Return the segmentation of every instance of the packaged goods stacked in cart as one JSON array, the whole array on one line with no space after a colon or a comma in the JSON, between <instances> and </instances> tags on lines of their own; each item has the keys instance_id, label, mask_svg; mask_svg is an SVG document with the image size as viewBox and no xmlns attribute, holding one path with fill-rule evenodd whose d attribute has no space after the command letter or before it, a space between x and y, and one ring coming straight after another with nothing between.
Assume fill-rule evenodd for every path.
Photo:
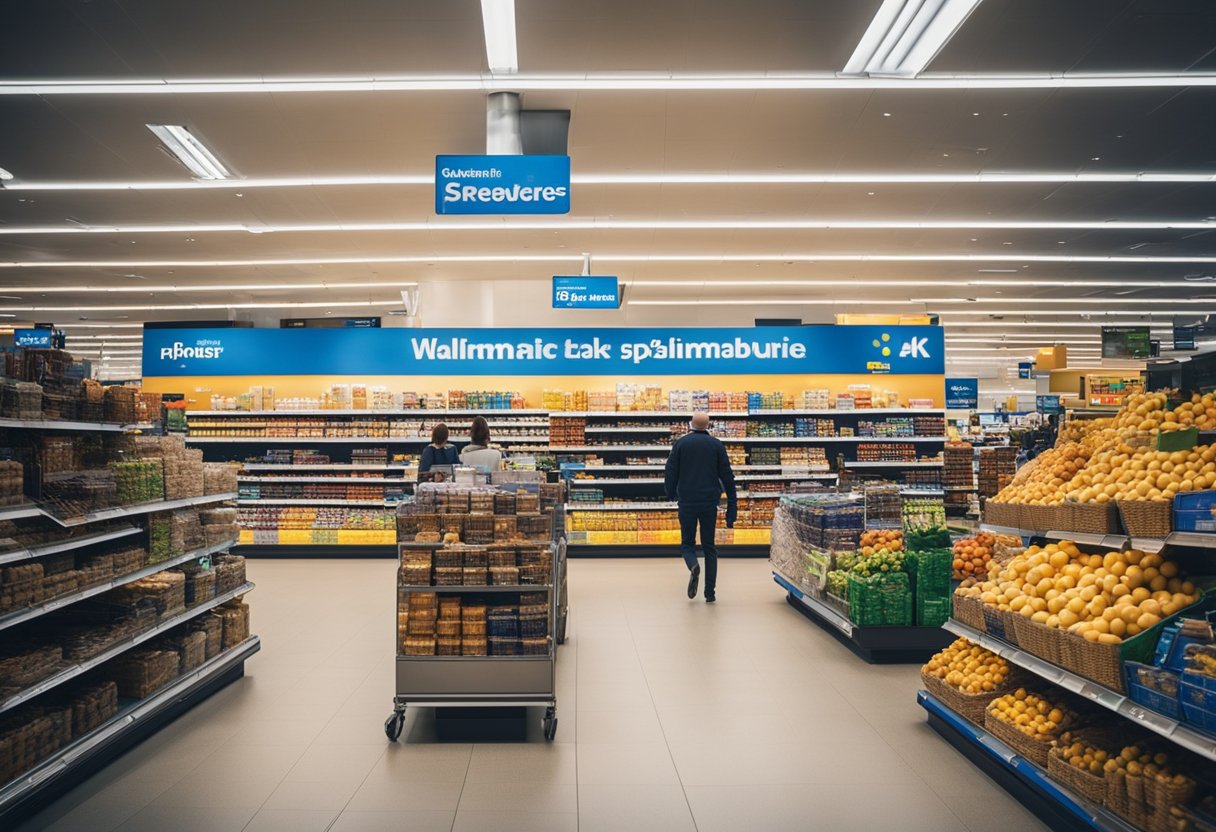
<instances>
[{"instance_id":1,"label":"packaged goods stacked in cart","mask_svg":"<svg viewBox=\"0 0 1216 832\"><path fill-rule=\"evenodd\" d=\"M899 486L894 484L875 483L865 485L862 490L865 508L865 526L870 529L891 528L900 528L902 523L902 500Z\"/></svg>"}]
</instances>

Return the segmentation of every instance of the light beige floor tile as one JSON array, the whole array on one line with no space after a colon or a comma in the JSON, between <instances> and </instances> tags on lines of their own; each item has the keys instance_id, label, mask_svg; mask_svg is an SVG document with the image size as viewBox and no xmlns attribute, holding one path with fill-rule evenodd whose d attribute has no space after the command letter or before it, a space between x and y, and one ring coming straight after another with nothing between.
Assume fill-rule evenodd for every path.
<instances>
[{"instance_id":1,"label":"light beige floor tile","mask_svg":"<svg viewBox=\"0 0 1216 832\"><path fill-rule=\"evenodd\" d=\"M448 811L351 811L347 810L340 814L327 832L451 832L455 813Z\"/></svg>"},{"instance_id":2,"label":"light beige floor tile","mask_svg":"<svg viewBox=\"0 0 1216 832\"><path fill-rule=\"evenodd\" d=\"M118 828L122 832L165 832L170 829L176 832L241 832L257 812L257 806L231 808L213 805L209 807L182 807L150 806L140 811Z\"/></svg>"},{"instance_id":3,"label":"light beige floor tile","mask_svg":"<svg viewBox=\"0 0 1216 832\"><path fill-rule=\"evenodd\" d=\"M654 710L650 708L636 709L592 710L579 710L578 715L578 743L600 744L614 743L665 742L664 728Z\"/></svg>"},{"instance_id":4,"label":"light beige floor tile","mask_svg":"<svg viewBox=\"0 0 1216 832\"><path fill-rule=\"evenodd\" d=\"M654 743L610 744L596 745L584 743L578 743L578 783L583 784L611 784L674 785L680 783L667 743Z\"/></svg>"},{"instance_id":5,"label":"light beige floor tile","mask_svg":"<svg viewBox=\"0 0 1216 832\"><path fill-rule=\"evenodd\" d=\"M264 807L253 818L242 832L326 832L338 815L336 811L269 810Z\"/></svg>"},{"instance_id":6,"label":"light beige floor tile","mask_svg":"<svg viewBox=\"0 0 1216 832\"><path fill-rule=\"evenodd\" d=\"M523 782L560 783L576 783L576 752L574 746L567 744L496 744L474 746L466 780L467 783L516 783Z\"/></svg>"},{"instance_id":7,"label":"light beige floor tile","mask_svg":"<svg viewBox=\"0 0 1216 832\"><path fill-rule=\"evenodd\" d=\"M614 832L625 829L635 832L695 832L696 828L684 790L680 785L615 785L582 783L579 787L579 832Z\"/></svg>"},{"instance_id":8,"label":"light beige floor tile","mask_svg":"<svg viewBox=\"0 0 1216 832\"><path fill-rule=\"evenodd\" d=\"M457 812L451 832L575 832L579 829L578 814L574 812L564 813L550 813L507 811L493 812L462 812Z\"/></svg>"},{"instance_id":9,"label":"light beige floor tile","mask_svg":"<svg viewBox=\"0 0 1216 832\"><path fill-rule=\"evenodd\" d=\"M384 753L369 773L369 778L380 777L387 780L440 783L445 782L464 783L468 772L474 746L467 744L452 744L408 745L400 743L386 744Z\"/></svg>"},{"instance_id":10,"label":"light beige floor tile","mask_svg":"<svg viewBox=\"0 0 1216 832\"><path fill-rule=\"evenodd\" d=\"M298 780L282 782L270 795L262 806L263 810L284 811L294 810L315 811L331 811L336 813L347 806L361 786L361 782L354 782L339 779L335 780L308 781Z\"/></svg>"},{"instance_id":11,"label":"light beige floor tile","mask_svg":"<svg viewBox=\"0 0 1216 832\"><path fill-rule=\"evenodd\" d=\"M359 787L350 799L347 809L353 811L455 811L459 803L462 783L421 783L396 779L390 780L370 775L368 780Z\"/></svg>"},{"instance_id":12,"label":"light beige floor tile","mask_svg":"<svg viewBox=\"0 0 1216 832\"><path fill-rule=\"evenodd\" d=\"M573 784L555 783L466 783L463 788L458 811L463 812L492 811L496 810L555 813L570 813L578 811L579 801L578 787Z\"/></svg>"},{"instance_id":13,"label":"light beige floor tile","mask_svg":"<svg viewBox=\"0 0 1216 832\"><path fill-rule=\"evenodd\" d=\"M262 775L250 773L234 779L227 779L209 776L188 776L156 797L150 804L155 807L204 808L213 806L260 807L277 788L282 778L280 774Z\"/></svg>"},{"instance_id":14,"label":"light beige floor tile","mask_svg":"<svg viewBox=\"0 0 1216 832\"><path fill-rule=\"evenodd\" d=\"M387 743L379 746L364 745L344 746L312 746L296 761L286 775L285 782L302 781L322 781L360 783L385 755L387 747Z\"/></svg>"}]
</instances>

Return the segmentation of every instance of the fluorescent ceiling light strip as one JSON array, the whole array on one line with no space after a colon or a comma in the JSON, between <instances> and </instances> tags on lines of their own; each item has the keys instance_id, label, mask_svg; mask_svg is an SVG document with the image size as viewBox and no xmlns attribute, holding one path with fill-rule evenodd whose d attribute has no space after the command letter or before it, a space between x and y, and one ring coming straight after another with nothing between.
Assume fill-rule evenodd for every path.
<instances>
[{"instance_id":1,"label":"fluorescent ceiling light strip","mask_svg":"<svg viewBox=\"0 0 1216 832\"><path fill-rule=\"evenodd\" d=\"M909 298L909 302L916 303L961 305L999 303L1039 304L1044 303L1070 303L1104 305L1119 304L1152 305L1179 303L1180 299L1158 298L1121 297L1111 296L1099 298L1087 297L985 297L967 298L945 297L921 298ZM1172 287L1180 289L1192 288L1183 283L1177 283Z\"/></svg>"},{"instance_id":2,"label":"fluorescent ceiling light strip","mask_svg":"<svg viewBox=\"0 0 1216 832\"><path fill-rule=\"evenodd\" d=\"M703 185L898 184L1007 184L1012 183L1071 184L1162 182L1167 183L1216 183L1216 172L1198 172L1058 173L1054 172L950 174L820 173L779 173L657 173L617 174L573 173L570 180L575 184L598 185ZM265 188L387 186L434 186L433 173L422 174L316 177L281 177L219 180L79 181L30 181L6 182L5 189L11 191L86 191L241 190Z\"/></svg>"},{"instance_id":3,"label":"fluorescent ceiling light strip","mask_svg":"<svg viewBox=\"0 0 1216 832\"><path fill-rule=\"evenodd\" d=\"M198 179L215 180L231 178L231 174L209 149L183 126L175 125L161 125L147 124L148 128L182 164L188 168Z\"/></svg>"},{"instance_id":4,"label":"fluorescent ceiling light strip","mask_svg":"<svg viewBox=\"0 0 1216 832\"><path fill-rule=\"evenodd\" d=\"M692 278L681 280L632 279L626 283L635 289L654 288L673 288L704 289L739 287L781 287L838 288L843 281L851 286L888 287L894 288L927 286L956 288L962 286L1026 286L1089 288L1159 288L1190 289L1197 285L1180 279L1171 281L1097 280L1043 280L1027 276L1021 280L994 281L963 279L947 277L931 280L890 278L872 279L843 276L785 280ZM33 289L13 289L13 291L36 291Z\"/></svg>"},{"instance_id":5,"label":"fluorescent ceiling light strip","mask_svg":"<svg viewBox=\"0 0 1216 832\"><path fill-rule=\"evenodd\" d=\"M985 221L963 220L926 221L876 220L699 220L667 221L590 219L586 220L447 222L439 221L364 223L326 223L283 225L249 225L229 223L102 226L71 225L57 226L0 226L0 235L208 233L292 233L416 231L435 232L543 230L563 231L576 230L973 230L1216 230L1216 220L1139 221Z\"/></svg>"},{"instance_id":6,"label":"fluorescent ceiling light strip","mask_svg":"<svg viewBox=\"0 0 1216 832\"><path fill-rule=\"evenodd\" d=\"M673 254L596 253L597 262L679 263L784 262L823 263L832 262L934 263L941 262L970 262L1128 264L1201 264L1216 263L1216 256L1091 255L927 254L808 254L804 253L712 254L685 253ZM340 257L163 260L61 260L0 261L0 268L192 268L323 265L470 263L583 263L582 255L561 255L504 254L461 255L348 256Z\"/></svg>"},{"instance_id":7,"label":"fluorescent ceiling light strip","mask_svg":"<svg viewBox=\"0 0 1216 832\"><path fill-rule=\"evenodd\" d=\"M117 305L105 306L83 305L72 306L2 307L18 312L55 312L168 311L202 309L309 308L373 307L400 306L402 302L399 298L395 300L335 300L316 302L304 302L294 301L247 303L153 305Z\"/></svg>"},{"instance_id":8,"label":"fluorescent ceiling light strip","mask_svg":"<svg viewBox=\"0 0 1216 832\"><path fill-rule=\"evenodd\" d=\"M923 72L981 1L975 0L884 0L844 68L846 74L895 74L914 77Z\"/></svg>"},{"instance_id":9,"label":"fluorescent ceiling light strip","mask_svg":"<svg viewBox=\"0 0 1216 832\"><path fill-rule=\"evenodd\" d=\"M388 290L418 286L418 282L404 281L350 281L341 279L333 282L297 283L221 284L174 284L152 285L141 283L137 285L129 284L110 286L38 286L6 288L6 291L49 294L82 293L122 294L168 292L193 293L292 290L339 290L357 288L382 288Z\"/></svg>"},{"instance_id":10,"label":"fluorescent ceiling light strip","mask_svg":"<svg viewBox=\"0 0 1216 832\"><path fill-rule=\"evenodd\" d=\"M878 306L905 307L909 306L930 307L934 303L923 300L916 301L859 299L781 298L752 298L708 299L697 298L693 299L636 300L632 299L626 300L630 305L645 306L722 306L745 305L753 306L780 305L807 306ZM1129 315L1135 310L1027 310L1019 308L976 311L950 310L949 316L990 316L999 315L1034 316ZM1216 313L1216 304L1205 307L1193 306L1181 309L1154 310L1151 314L1162 315L1180 315L1201 313ZM1183 301L1174 300L1165 302L1178 303Z\"/></svg>"},{"instance_id":11,"label":"fluorescent ceiling light strip","mask_svg":"<svg viewBox=\"0 0 1216 832\"><path fill-rule=\"evenodd\" d=\"M806 74L747 73L735 74L639 73L614 74L606 73L494 76L490 73L478 75L349 76L256 78L92 79L16 80L0 81L0 96L154 95L465 91L473 92L570 90L575 91L685 91L700 90L745 91L882 90L1104 89L1216 87L1216 73L1162 73L976 74L923 73L916 78L848 77L828 73Z\"/></svg>"},{"instance_id":12,"label":"fluorescent ceiling light strip","mask_svg":"<svg viewBox=\"0 0 1216 832\"><path fill-rule=\"evenodd\" d=\"M487 65L492 73L502 73L513 74L518 72L518 63L515 12L515 0L481 0L481 4Z\"/></svg>"}]
</instances>

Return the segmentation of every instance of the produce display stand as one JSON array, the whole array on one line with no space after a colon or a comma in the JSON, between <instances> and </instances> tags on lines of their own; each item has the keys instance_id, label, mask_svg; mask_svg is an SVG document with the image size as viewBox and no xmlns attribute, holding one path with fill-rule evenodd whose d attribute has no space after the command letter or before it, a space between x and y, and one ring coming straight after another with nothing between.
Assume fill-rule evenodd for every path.
<instances>
[{"instance_id":1,"label":"produce display stand","mask_svg":"<svg viewBox=\"0 0 1216 832\"><path fill-rule=\"evenodd\" d=\"M403 593L429 593L490 598L496 595L545 594L548 598L548 649L544 655L424 656L404 655L395 614L394 629L396 644L396 684L392 713L385 722L385 734L390 741L397 741L403 729L407 707L461 708L474 707L496 708L545 706L544 735L548 742L555 738L558 725L556 679L557 646L564 642L568 609L566 582L566 547L560 505L555 511L552 539L549 544L551 565L548 583L521 585L409 585L397 580L398 604ZM444 548L442 544L399 543L399 553L425 546L438 550ZM514 490L527 484L514 482L495 484L501 490ZM405 560L399 555L398 577Z\"/></svg>"},{"instance_id":2,"label":"produce display stand","mask_svg":"<svg viewBox=\"0 0 1216 832\"><path fill-rule=\"evenodd\" d=\"M917 701L926 711L929 725L939 734L1053 829L1059 832L1094 830L1101 832L1137 832L1136 828L1110 811L1076 794L1049 777L1043 768L1018 754L983 728L962 718L926 691L922 690L917 693Z\"/></svg>"},{"instance_id":3,"label":"produce display stand","mask_svg":"<svg viewBox=\"0 0 1216 832\"><path fill-rule=\"evenodd\" d=\"M855 625L840 611L798 588L779 572L773 571L773 580L787 592L787 603L835 637L866 662L873 664L902 663L922 663L953 640L948 633L937 627L862 627Z\"/></svg>"},{"instance_id":4,"label":"produce display stand","mask_svg":"<svg viewBox=\"0 0 1216 832\"><path fill-rule=\"evenodd\" d=\"M190 708L244 674L244 662L261 648L258 636L250 635L241 643L229 646L141 699L119 698L117 714L72 738L20 774L0 785L0 828L10 828ZM33 503L0 509L0 520L44 519L64 528L81 527L83 533L62 540L7 550L0 555L0 565L23 563L58 554L73 553L113 541L137 538L146 549L148 529L138 518L156 512L220 503L236 498L236 493L218 493L194 497L130 504L64 517L51 504ZM254 584L248 582L164 615L150 626L123 637L88 658L62 663L52 673L0 697L0 715L9 715L26 704L37 706L42 696L101 668L136 648L253 590ZM226 540L111 576L108 580L0 615L0 638L19 639L20 629L36 626L41 618L90 599L103 599L106 592L184 564L205 559L229 549L234 541ZM64 431L80 434L129 432L142 427L104 423L6 419L0 421L0 434L22 431ZM112 519L130 522L91 533L82 527Z\"/></svg>"}]
</instances>

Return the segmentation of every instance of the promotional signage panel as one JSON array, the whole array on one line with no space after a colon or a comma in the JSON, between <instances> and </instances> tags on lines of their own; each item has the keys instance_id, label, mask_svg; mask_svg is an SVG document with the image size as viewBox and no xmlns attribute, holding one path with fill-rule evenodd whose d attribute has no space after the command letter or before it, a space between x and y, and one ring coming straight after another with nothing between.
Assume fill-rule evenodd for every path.
<instances>
[{"instance_id":1,"label":"promotional signage panel","mask_svg":"<svg viewBox=\"0 0 1216 832\"><path fill-rule=\"evenodd\" d=\"M1174 325L1173 330L1173 349L1176 351L1193 351L1197 349L1196 340L1200 327L1196 326L1184 326Z\"/></svg>"},{"instance_id":2,"label":"promotional signage panel","mask_svg":"<svg viewBox=\"0 0 1216 832\"><path fill-rule=\"evenodd\" d=\"M570 156L542 155L495 155L491 156L437 156L435 176L435 211L441 215L498 214L566 214L570 212Z\"/></svg>"},{"instance_id":3,"label":"promotional signage panel","mask_svg":"<svg viewBox=\"0 0 1216 832\"><path fill-rule=\"evenodd\" d=\"M718 328L515 328L493 329L451 328L421 329L224 329L146 330L143 342L144 376L333 375L395 375L418 376L473 375L599 375L603 376L755 374L944 374L943 339L941 327L810 326L806 327Z\"/></svg>"},{"instance_id":4,"label":"promotional signage panel","mask_svg":"<svg viewBox=\"0 0 1216 832\"><path fill-rule=\"evenodd\" d=\"M616 309L620 307L621 299L618 278L614 276L553 276L553 308L572 309Z\"/></svg>"},{"instance_id":5,"label":"promotional signage panel","mask_svg":"<svg viewBox=\"0 0 1216 832\"><path fill-rule=\"evenodd\" d=\"M978 405L978 378L946 378L945 383L945 403L947 409L976 409Z\"/></svg>"},{"instance_id":6,"label":"promotional signage panel","mask_svg":"<svg viewBox=\"0 0 1216 832\"><path fill-rule=\"evenodd\" d=\"M14 342L17 346L35 348L50 348L52 345L53 330L47 329L19 329L13 331L14 337Z\"/></svg>"},{"instance_id":7,"label":"promotional signage panel","mask_svg":"<svg viewBox=\"0 0 1216 832\"><path fill-rule=\"evenodd\" d=\"M1061 411L1061 395L1042 395L1036 396L1036 408L1039 413L1047 415L1054 414L1059 414Z\"/></svg>"},{"instance_id":8,"label":"promotional signage panel","mask_svg":"<svg viewBox=\"0 0 1216 832\"><path fill-rule=\"evenodd\" d=\"M1021 379L1031 379L1034 366L1033 362L1018 362L1018 377Z\"/></svg>"}]
</instances>

